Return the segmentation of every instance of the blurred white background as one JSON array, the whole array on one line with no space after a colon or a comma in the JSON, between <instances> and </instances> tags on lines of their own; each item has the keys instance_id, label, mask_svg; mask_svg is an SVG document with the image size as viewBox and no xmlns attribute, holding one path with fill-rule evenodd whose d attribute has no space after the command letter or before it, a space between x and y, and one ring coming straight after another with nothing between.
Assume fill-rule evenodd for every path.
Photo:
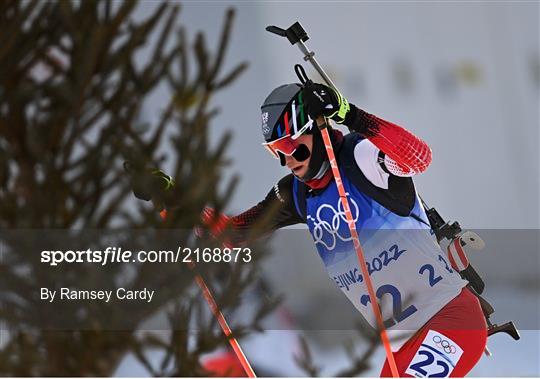
<instances>
[{"instance_id":1,"label":"blurred white background","mask_svg":"<svg viewBox=\"0 0 540 379\"><path fill-rule=\"evenodd\" d=\"M267 94L279 84L297 81L292 65L302 62L299 51L285 40L264 31L266 25L288 27L298 19L309 33L308 45L348 99L365 110L397 123L415 132L429 143L434 153L434 161L429 170L417 180L419 190L449 218L458 218L473 228L539 228L539 117L538 113L540 81L538 2L445 2L435 3L413 2L214 2L183 2L182 20L190 31L203 30L212 44L219 35L225 9L233 5L237 10L237 20L226 61L229 67L242 60L250 61L249 71L215 101L224 110L215 126L216 134L227 127L234 131L235 139L229 151L234 163L232 171L242 174L242 181L231 205L231 210L241 210L257 202L285 172L261 147L260 106ZM309 66L304 64L314 79L318 79ZM161 103L157 102L147 110L154 111Z\"/></svg>"}]
</instances>

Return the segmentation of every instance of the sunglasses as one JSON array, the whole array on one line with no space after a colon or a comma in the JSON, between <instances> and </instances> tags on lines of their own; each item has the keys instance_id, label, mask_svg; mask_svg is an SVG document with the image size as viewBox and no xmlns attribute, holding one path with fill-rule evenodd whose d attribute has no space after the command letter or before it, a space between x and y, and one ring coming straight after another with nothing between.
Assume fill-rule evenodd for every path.
<instances>
[{"instance_id":1,"label":"sunglasses","mask_svg":"<svg viewBox=\"0 0 540 379\"><path fill-rule=\"evenodd\" d=\"M297 139L312 126L313 121L309 120L298 132L292 135L288 135L267 143L262 144L276 159L280 159L283 163L284 157L282 156L292 156L298 161L303 161L309 158L310 152L306 145L298 143Z\"/></svg>"},{"instance_id":2,"label":"sunglasses","mask_svg":"<svg viewBox=\"0 0 540 379\"><path fill-rule=\"evenodd\" d=\"M306 160L310 157L311 153L307 146L304 144L300 144L298 147L290 156L292 156L296 161L301 162ZM285 166L286 164L286 159L284 154L280 152L278 152L279 157L281 166Z\"/></svg>"}]
</instances>

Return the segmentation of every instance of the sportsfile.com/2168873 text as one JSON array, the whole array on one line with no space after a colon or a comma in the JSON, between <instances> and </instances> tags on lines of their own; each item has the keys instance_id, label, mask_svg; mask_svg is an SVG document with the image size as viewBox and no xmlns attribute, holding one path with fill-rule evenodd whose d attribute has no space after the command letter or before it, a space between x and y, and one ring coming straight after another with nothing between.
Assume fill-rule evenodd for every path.
<instances>
[{"instance_id":1,"label":"sportsfile.com/2168873 text","mask_svg":"<svg viewBox=\"0 0 540 379\"><path fill-rule=\"evenodd\" d=\"M135 253L129 250L124 250L119 247L108 247L104 250L45 250L41 251L41 263L47 264L51 266L56 266L60 264L73 263L91 263L98 264L103 266L112 263L212 263L228 263L233 262L248 263L252 260L251 249L247 247L239 248L189 248L180 246L176 251L170 250L140 250Z\"/></svg>"}]
</instances>

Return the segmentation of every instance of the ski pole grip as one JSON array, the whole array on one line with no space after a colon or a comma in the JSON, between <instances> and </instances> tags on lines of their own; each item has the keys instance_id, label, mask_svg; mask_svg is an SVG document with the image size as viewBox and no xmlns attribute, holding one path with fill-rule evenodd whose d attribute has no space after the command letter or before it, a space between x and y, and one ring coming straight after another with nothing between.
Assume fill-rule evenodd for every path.
<instances>
[{"instance_id":1,"label":"ski pole grip","mask_svg":"<svg viewBox=\"0 0 540 379\"><path fill-rule=\"evenodd\" d=\"M276 26L271 25L266 27L265 30L271 33L284 37L286 37L286 31L283 29Z\"/></svg>"},{"instance_id":2,"label":"ski pole grip","mask_svg":"<svg viewBox=\"0 0 540 379\"><path fill-rule=\"evenodd\" d=\"M299 22L295 22L295 23L285 30L276 26L267 26L265 29L269 32L283 37L287 37L290 43L293 45L300 41L304 42L308 40L309 37L304 29Z\"/></svg>"}]
</instances>

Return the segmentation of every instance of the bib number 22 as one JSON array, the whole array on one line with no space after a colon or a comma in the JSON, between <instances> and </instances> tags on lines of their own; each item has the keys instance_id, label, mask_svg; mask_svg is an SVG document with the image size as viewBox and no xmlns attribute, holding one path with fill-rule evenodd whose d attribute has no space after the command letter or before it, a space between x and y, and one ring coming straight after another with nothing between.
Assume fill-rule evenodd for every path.
<instances>
[{"instance_id":1,"label":"bib number 22","mask_svg":"<svg viewBox=\"0 0 540 379\"><path fill-rule=\"evenodd\" d=\"M386 294L389 294L392 298L392 310L393 316L385 320L384 321L384 327L389 328L398 323L402 321L416 312L417 308L413 305L408 306L407 308L403 309L402 302L402 297L400 292L394 285L386 284L379 287L376 292L376 295L379 300ZM362 295L360 301L366 307L370 301L369 295Z\"/></svg>"},{"instance_id":2,"label":"bib number 22","mask_svg":"<svg viewBox=\"0 0 540 379\"><path fill-rule=\"evenodd\" d=\"M416 353L412 359L405 373L420 378L426 378L449 377L456 366L463 352L460 346L454 341L448 337L434 330L429 330L426 336L420 345Z\"/></svg>"}]
</instances>

